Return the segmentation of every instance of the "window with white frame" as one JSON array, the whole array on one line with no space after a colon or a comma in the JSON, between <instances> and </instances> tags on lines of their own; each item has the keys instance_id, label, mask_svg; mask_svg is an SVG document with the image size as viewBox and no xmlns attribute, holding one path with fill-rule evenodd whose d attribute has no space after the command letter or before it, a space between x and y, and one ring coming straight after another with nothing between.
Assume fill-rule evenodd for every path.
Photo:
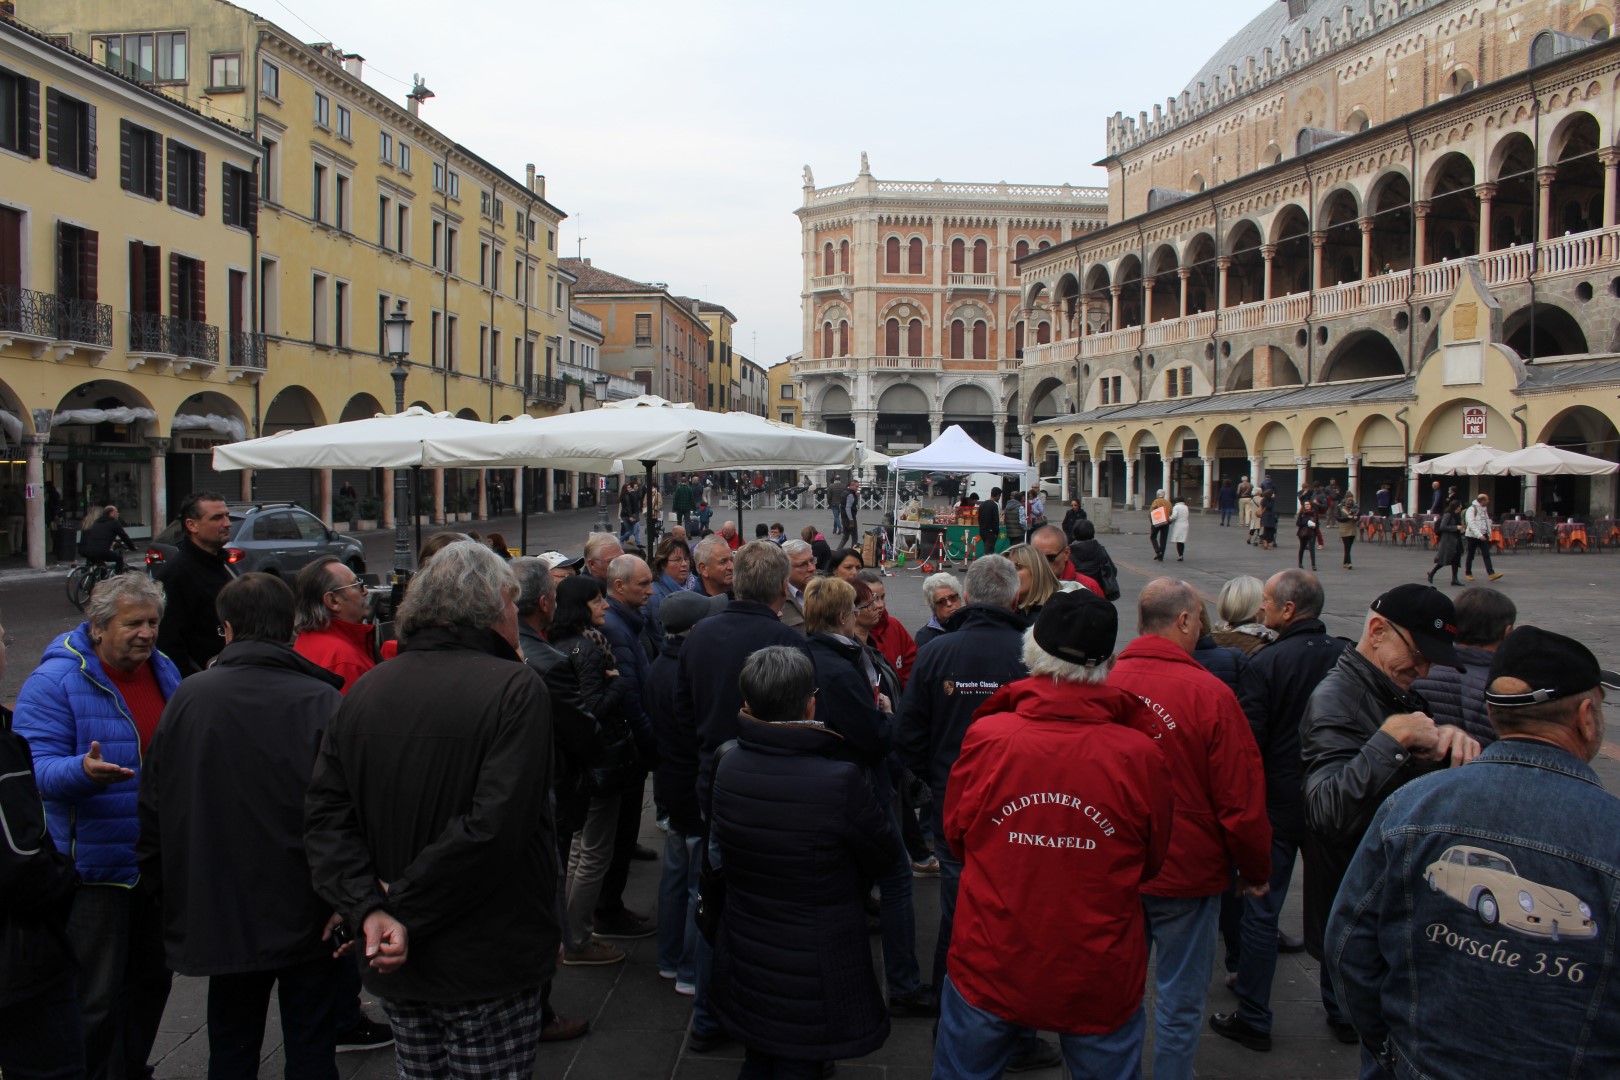
<instances>
[{"instance_id":1,"label":"window with white frame","mask_svg":"<svg viewBox=\"0 0 1620 1080\"><path fill-rule=\"evenodd\" d=\"M339 104L336 109L337 123L336 131L339 136L346 141L352 141L352 124L350 108Z\"/></svg>"},{"instance_id":2,"label":"window with white frame","mask_svg":"<svg viewBox=\"0 0 1620 1080\"><path fill-rule=\"evenodd\" d=\"M314 121L317 126L328 129L331 127L331 103L329 98L324 94L317 91L314 95Z\"/></svg>"},{"instance_id":3,"label":"window with white frame","mask_svg":"<svg viewBox=\"0 0 1620 1080\"><path fill-rule=\"evenodd\" d=\"M279 78L280 70L277 65L268 60L263 60L261 64L260 85L260 93L272 99L279 99Z\"/></svg>"}]
</instances>

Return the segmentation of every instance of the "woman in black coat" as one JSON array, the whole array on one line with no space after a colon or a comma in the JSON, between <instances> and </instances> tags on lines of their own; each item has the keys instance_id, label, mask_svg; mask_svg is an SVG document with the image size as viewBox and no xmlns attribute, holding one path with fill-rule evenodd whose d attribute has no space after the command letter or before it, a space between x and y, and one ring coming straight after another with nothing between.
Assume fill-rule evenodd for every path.
<instances>
[{"instance_id":1,"label":"woman in black coat","mask_svg":"<svg viewBox=\"0 0 1620 1080\"><path fill-rule=\"evenodd\" d=\"M1065 537L1070 541L1075 540L1075 526L1081 521L1087 520L1087 515L1078 498L1069 499L1069 505L1062 522L1062 526Z\"/></svg>"},{"instance_id":2,"label":"woman in black coat","mask_svg":"<svg viewBox=\"0 0 1620 1080\"><path fill-rule=\"evenodd\" d=\"M1459 586L1464 584L1457 578L1462 556L1462 506L1460 500L1453 499L1447 505L1436 526L1439 543L1433 566L1427 575L1428 582L1432 583L1437 572L1444 566L1450 566L1452 585Z\"/></svg>"},{"instance_id":3,"label":"woman in black coat","mask_svg":"<svg viewBox=\"0 0 1620 1080\"><path fill-rule=\"evenodd\" d=\"M619 677L611 647L602 632L607 605L603 582L587 574L565 579L557 585L557 605L550 631L551 645L562 653L576 676L585 708L595 717L603 733L606 747L603 763L586 770L584 794L590 799L573 845L573 835L559 831L560 854L568 875L564 927L565 960L575 963L608 963L624 957L620 950L592 939L592 917L613 852L620 796L627 783L638 773L635 745L626 714L625 685Z\"/></svg>"},{"instance_id":4,"label":"woman in black coat","mask_svg":"<svg viewBox=\"0 0 1620 1080\"><path fill-rule=\"evenodd\" d=\"M1105 546L1095 538L1095 526L1088 520L1082 519L1075 524L1074 539L1069 548L1070 561L1076 572L1092 578L1108 590L1110 581L1115 583L1112 590L1114 594L1105 598L1112 600L1117 599L1117 569Z\"/></svg>"},{"instance_id":5,"label":"woman in black coat","mask_svg":"<svg viewBox=\"0 0 1620 1080\"><path fill-rule=\"evenodd\" d=\"M752 654L740 675L744 700L735 747L718 758L712 790L711 833L728 884L715 945L710 998L724 1028L747 1048L740 1078L820 1077L822 1062L863 1056L883 1045L889 1031L889 1016L873 971L862 900L869 882L890 864L901 843L888 810L878 799L862 766L838 759L843 739L815 718L815 668L801 650L775 645Z\"/></svg>"}]
</instances>

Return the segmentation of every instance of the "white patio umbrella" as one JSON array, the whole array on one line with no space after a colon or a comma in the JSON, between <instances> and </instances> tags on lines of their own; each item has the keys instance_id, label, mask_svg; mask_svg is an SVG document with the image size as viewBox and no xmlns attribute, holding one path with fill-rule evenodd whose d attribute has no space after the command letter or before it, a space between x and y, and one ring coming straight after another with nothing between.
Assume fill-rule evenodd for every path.
<instances>
[{"instance_id":1,"label":"white patio umbrella","mask_svg":"<svg viewBox=\"0 0 1620 1080\"><path fill-rule=\"evenodd\" d=\"M454 434L471 434L493 426L482 422L460 418L446 412L433 413L416 405L398 414L379 414L370 418L282 432L270 436L215 446L212 461L215 470L299 468L404 468L445 464L427 459L424 448L432 438Z\"/></svg>"},{"instance_id":2,"label":"white patio umbrella","mask_svg":"<svg viewBox=\"0 0 1620 1080\"><path fill-rule=\"evenodd\" d=\"M1523 449L1504 454L1489 464L1486 471L1490 475L1506 476L1575 475L1592 476L1612 474L1620 470L1620 463L1541 443L1537 443Z\"/></svg>"},{"instance_id":3,"label":"white patio umbrella","mask_svg":"<svg viewBox=\"0 0 1620 1080\"><path fill-rule=\"evenodd\" d=\"M1476 443L1458 451L1420 462L1412 467L1413 472L1422 475L1484 475L1490 463L1503 456L1504 452L1484 444Z\"/></svg>"},{"instance_id":4,"label":"white patio umbrella","mask_svg":"<svg viewBox=\"0 0 1620 1080\"><path fill-rule=\"evenodd\" d=\"M475 431L434 438L424 450L431 464L467 467L502 467L529 466L594 473L607 473L616 461L641 463L647 473L649 505L653 469L718 470L854 466L858 460L858 445L854 439L798 428L746 413L713 413L648 395L589 411L540 418L520 417Z\"/></svg>"}]
</instances>

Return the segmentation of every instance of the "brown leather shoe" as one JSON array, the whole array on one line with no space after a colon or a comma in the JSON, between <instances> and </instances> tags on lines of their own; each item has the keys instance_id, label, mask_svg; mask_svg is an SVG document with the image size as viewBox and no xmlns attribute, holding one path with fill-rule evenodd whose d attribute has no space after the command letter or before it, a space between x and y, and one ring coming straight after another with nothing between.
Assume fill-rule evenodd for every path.
<instances>
[{"instance_id":1,"label":"brown leather shoe","mask_svg":"<svg viewBox=\"0 0 1620 1080\"><path fill-rule=\"evenodd\" d=\"M588 1018L566 1017L559 1015L554 1017L543 1026L540 1041L545 1042L569 1041L583 1036L589 1031L590 1023Z\"/></svg>"}]
</instances>

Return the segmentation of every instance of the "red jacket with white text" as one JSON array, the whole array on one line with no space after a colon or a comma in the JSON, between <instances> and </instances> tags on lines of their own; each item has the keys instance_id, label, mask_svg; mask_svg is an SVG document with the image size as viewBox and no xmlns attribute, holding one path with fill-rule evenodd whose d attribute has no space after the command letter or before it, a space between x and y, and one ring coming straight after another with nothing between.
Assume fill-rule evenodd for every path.
<instances>
[{"instance_id":1,"label":"red jacket with white text","mask_svg":"<svg viewBox=\"0 0 1620 1080\"><path fill-rule=\"evenodd\" d=\"M1107 682L1138 696L1152 714L1159 741L1169 763L1175 794L1175 821L1168 858L1162 872L1143 892L1160 897L1200 897L1221 894L1231 888L1230 873L1233 866L1248 883L1269 881L1272 833L1266 811L1264 767L1251 730L1233 692L1182 648L1162 637L1149 634L1137 638L1118 655Z\"/></svg>"},{"instance_id":2,"label":"red jacket with white text","mask_svg":"<svg viewBox=\"0 0 1620 1080\"><path fill-rule=\"evenodd\" d=\"M1148 957L1139 889L1163 864L1171 837L1172 790L1164 755L1148 732L1153 720L1135 697L1112 687L1058 682L1049 677L1031 677L1002 686L976 712L949 778L944 815L945 838L964 861L948 961L951 981L968 1002L1003 1019L1042 1030L1097 1035L1115 1030L1141 1005Z\"/></svg>"}]
</instances>

